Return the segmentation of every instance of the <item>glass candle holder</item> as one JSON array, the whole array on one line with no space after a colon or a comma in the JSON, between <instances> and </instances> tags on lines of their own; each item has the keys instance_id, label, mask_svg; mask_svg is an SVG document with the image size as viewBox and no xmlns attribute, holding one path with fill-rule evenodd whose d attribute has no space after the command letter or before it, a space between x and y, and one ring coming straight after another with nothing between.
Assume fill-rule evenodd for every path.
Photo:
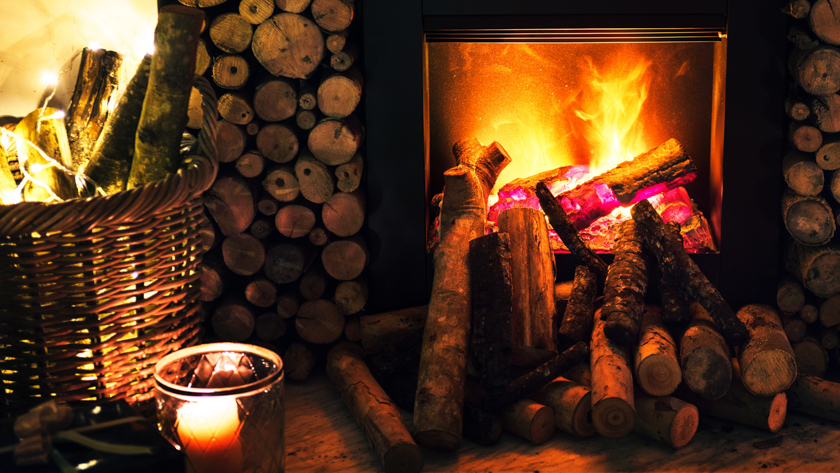
<instances>
[{"instance_id":1,"label":"glass candle holder","mask_svg":"<svg viewBox=\"0 0 840 473\"><path fill-rule=\"evenodd\" d=\"M281 358L273 351L252 345L233 343L213 343L186 348L167 355L154 367L155 395L159 429L163 436L185 454L188 471L198 473L285 472L284 423L284 372Z\"/></svg>"}]
</instances>

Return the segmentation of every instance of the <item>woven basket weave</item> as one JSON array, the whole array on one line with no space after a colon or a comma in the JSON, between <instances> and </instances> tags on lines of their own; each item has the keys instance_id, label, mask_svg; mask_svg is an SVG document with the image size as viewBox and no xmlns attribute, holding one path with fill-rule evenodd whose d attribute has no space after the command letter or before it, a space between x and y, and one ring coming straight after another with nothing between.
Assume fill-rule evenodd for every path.
<instances>
[{"instance_id":1,"label":"woven basket weave","mask_svg":"<svg viewBox=\"0 0 840 473\"><path fill-rule=\"evenodd\" d=\"M204 120L198 142L205 157L191 156L178 172L162 180L113 195L46 204L32 201L0 207L0 412L10 413L33 406L51 397L62 401L124 399L139 404L152 398L154 364L170 352L197 343L199 330L199 276L197 270L203 251L198 231L205 218L200 194L214 182L217 166L215 159L215 99L207 80L197 77L196 84L204 98Z\"/></svg>"}]
</instances>

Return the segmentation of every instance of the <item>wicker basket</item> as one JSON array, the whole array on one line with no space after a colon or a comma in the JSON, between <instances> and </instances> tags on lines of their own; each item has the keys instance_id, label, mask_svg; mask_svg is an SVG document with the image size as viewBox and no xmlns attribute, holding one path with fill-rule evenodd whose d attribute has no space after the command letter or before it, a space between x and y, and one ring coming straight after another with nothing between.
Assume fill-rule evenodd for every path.
<instances>
[{"instance_id":1,"label":"wicker basket","mask_svg":"<svg viewBox=\"0 0 840 473\"><path fill-rule=\"evenodd\" d=\"M147 185L112 195L49 204L29 202L0 207L0 380L0 409L8 414L32 406L52 397L62 401L124 399L136 405L152 398L154 364L173 350L197 343L200 323L199 278L197 270L203 251L198 230L205 218L200 194L212 184L216 174L215 147L215 100L210 85L201 77L195 81L204 98L205 119L198 140L205 157L192 157L177 173Z\"/></svg>"}]
</instances>

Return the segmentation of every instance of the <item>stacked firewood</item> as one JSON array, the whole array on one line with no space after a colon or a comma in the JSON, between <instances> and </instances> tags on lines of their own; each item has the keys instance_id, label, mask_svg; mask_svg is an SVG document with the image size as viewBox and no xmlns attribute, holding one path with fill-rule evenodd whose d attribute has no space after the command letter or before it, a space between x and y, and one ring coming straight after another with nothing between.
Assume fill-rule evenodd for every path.
<instances>
[{"instance_id":1,"label":"stacked firewood","mask_svg":"<svg viewBox=\"0 0 840 473\"><path fill-rule=\"evenodd\" d=\"M789 134L790 147L783 159L783 176L787 186L781 201L782 216L790 238L785 260L785 267L805 289L809 301L806 315L801 313L798 319L805 323L813 318L813 305L817 306L840 293L840 248L833 239L837 223L834 210L840 200L840 144L836 136L840 129L840 21L836 15L837 2L833 0L793 0L782 10L792 17L788 37L791 45L789 58L790 90L784 106L790 123ZM802 303L792 304L789 299L792 286L789 282L780 281L780 309L790 315L802 310ZM796 330L801 330L800 322L795 322Z\"/></svg>"},{"instance_id":2,"label":"stacked firewood","mask_svg":"<svg viewBox=\"0 0 840 473\"><path fill-rule=\"evenodd\" d=\"M218 97L217 151L220 164L217 180L204 196L210 223L204 230L207 253L201 268L202 291L208 332L206 340L245 341L267 345L284 355L286 375L293 380L307 378L321 347L343 338L358 340L358 312L366 305L368 286L362 275L369 258L367 246L360 233L365 219L365 198L361 183L363 160L360 151L364 130L355 113L362 91L353 1L341 0L179 0L186 5L202 8L206 15L206 26L197 50L196 72L212 80ZM190 108L190 127L201 123L201 110L197 105Z\"/></svg>"}]
</instances>

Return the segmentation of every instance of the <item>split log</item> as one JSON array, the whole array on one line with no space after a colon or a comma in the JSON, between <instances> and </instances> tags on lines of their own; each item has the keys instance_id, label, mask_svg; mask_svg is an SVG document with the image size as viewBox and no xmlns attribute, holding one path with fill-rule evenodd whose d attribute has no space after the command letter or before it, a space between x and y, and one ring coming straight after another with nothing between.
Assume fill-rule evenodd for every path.
<instances>
[{"instance_id":1,"label":"split log","mask_svg":"<svg viewBox=\"0 0 840 473\"><path fill-rule=\"evenodd\" d=\"M216 142L217 146L217 157L218 161L223 163L232 162L242 155L245 149L247 138L244 128L240 126L225 120L220 120L217 124Z\"/></svg>"},{"instance_id":2,"label":"split log","mask_svg":"<svg viewBox=\"0 0 840 473\"><path fill-rule=\"evenodd\" d=\"M254 25L258 25L270 18L274 11L275 4L274 0L240 0L238 12L240 16L246 21Z\"/></svg>"},{"instance_id":3,"label":"split log","mask_svg":"<svg viewBox=\"0 0 840 473\"><path fill-rule=\"evenodd\" d=\"M660 309L655 306L647 306L642 317L638 345L635 350L635 361L634 370L635 380L645 393L655 397L669 396L674 392L682 380L680 364L678 360L676 343L669 332L662 323Z\"/></svg>"},{"instance_id":4,"label":"split log","mask_svg":"<svg viewBox=\"0 0 840 473\"><path fill-rule=\"evenodd\" d=\"M634 426L634 431L664 443L676 449L682 448L690 442L696 432L699 425L699 413L697 408L693 405L674 397L652 397L639 392L635 398L636 422Z\"/></svg>"},{"instance_id":5,"label":"split log","mask_svg":"<svg viewBox=\"0 0 840 473\"><path fill-rule=\"evenodd\" d=\"M349 30L345 29L340 31L334 32L327 36L325 40L326 47L330 52L335 53L342 51L344 49L347 39Z\"/></svg>"},{"instance_id":6,"label":"split log","mask_svg":"<svg viewBox=\"0 0 840 473\"><path fill-rule=\"evenodd\" d=\"M290 79L282 78L273 78L262 83L255 88L254 97L254 110L258 117L266 121L273 122L287 119L293 116L297 107L298 100L297 89L297 82Z\"/></svg>"},{"instance_id":7,"label":"split log","mask_svg":"<svg viewBox=\"0 0 840 473\"><path fill-rule=\"evenodd\" d=\"M299 342L294 342L288 347L284 353L283 358L284 375L292 380L299 381L303 381L308 378L316 362L316 357L314 351L307 344Z\"/></svg>"},{"instance_id":8,"label":"split log","mask_svg":"<svg viewBox=\"0 0 840 473\"><path fill-rule=\"evenodd\" d=\"M337 192L330 196L324 203L322 207L321 216L322 221L327 230L340 237L345 237L353 235L360 231L364 222L365 216L365 202L364 193L358 190L351 193Z\"/></svg>"},{"instance_id":9,"label":"split log","mask_svg":"<svg viewBox=\"0 0 840 473\"><path fill-rule=\"evenodd\" d=\"M302 205L293 204L286 205L279 209L275 216L274 224L278 231L283 235L290 238L297 238L305 236L309 233L316 223L316 217L313 211L309 208Z\"/></svg>"},{"instance_id":10,"label":"split log","mask_svg":"<svg viewBox=\"0 0 840 473\"><path fill-rule=\"evenodd\" d=\"M313 16L317 24L323 29L329 32L335 32L345 30L353 20L354 6L353 0L312 0L310 7Z\"/></svg>"},{"instance_id":11,"label":"split log","mask_svg":"<svg viewBox=\"0 0 840 473\"><path fill-rule=\"evenodd\" d=\"M788 339L792 344L801 341L806 336L807 330L807 325L802 319L791 317L786 320L783 320L783 329Z\"/></svg>"},{"instance_id":12,"label":"split log","mask_svg":"<svg viewBox=\"0 0 840 473\"><path fill-rule=\"evenodd\" d=\"M788 97L785 101L785 110L787 115L792 119L798 121L802 121L808 118L810 114L810 109L807 103L800 99L791 97Z\"/></svg>"},{"instance_id":13,"label":"split log","mask_svg":"<svg viewBox=\"0 0 840 473\"><path fill-rule=\"evenodd\" d=\"M832 327L840 324L840 295L835 295L828 297L820 303L819 310L819 318L820 324L824 327Z\"/></svg>"},{"instance_id":14,"label":"split log","mask_svg":"<svg viewBox=\"0 0 840 473\"><path fill-rule=\"evenodd\" d=\"M719 399L726 393L730 386L732 378L730 352L723 337L719 333L712 319L699 303L695 302L691 304L692 320L681 338L679 351L681 359L682 377L688 387L695 393L704 399L711 400Z\"/></svg>"},{"instance_id":15,"label":"split log","mask_svg":"<svg viewBox=\"0 0 840 473\"><path fill-rule=\"evenodd\" d=\"M799 151L809 153L819 150L823 142L823 136L819 129L803 122L791 122L788 137L790 143Z\"/></svg>"},{"instance_id":16,"label":"split log","mask_svg":"<svg viewBox=\"0 0 840 473\"><path fill-rule=\"evenodd\" d=\"M795 361L797 371L800 375L804 375L822 377L828 368L829 362L829 356L827 350L820 344L819 340L812 337L805 337L800 341L792 344L792 350Z\"/></svg>"},{"instance_id":17,"label":"split log","mask_svg":"<svg viewBox=\"0 0 840 473\"><path fill-rule=\"evenodd\" d=\"M580 238L576 228L563 208L551 193L548 187L544 182L539 181L534 188L542 209L548 217L551 226L580 264L586 265L597 277L600 285L602 286L607 277L608 267Z\"/></svg>"},{"instance_id":18,"label":"split log","mask_svg":"<svg viewBox=\"0 0 840 473\"><path fill-rule=\"evenodd\" d=\"M250 276L257 273L264 266L265 260L265 248L261 241L248 233L242 233L235 235L227 236L222 243L222 254L226 265L233 273L243 276Z\"/></svg>"},{"instance_id":19,"label":"split log","mask_svg":"<svg viewBox=\"0 0 840 473\"><path fill-rule=\"evenodd\" d=\"M231 13L223 13L214 17L209 26L209 36L214 45L222 51L231 54L238 54L244 52L251 43L253 32L253 25L239 14L230 12Z\"/></svg>"},{"instance_id":20,"label":"split log","mask_svg":"<svg viewBox=\"0 0 840 473\"><path fill-rule=\"evenodd\" d=\"M296 315L300 305L299 297L293 293L285 293L277 295L276 306L278 315L285 319L290 319Z\"/></svg>"},{"instance_id":21,"label":"split log","mask_svg":"<svg viewBox=\"0 0 840 473\"><path fill-rule=\"evenodd\" d=\"M803 374L799 376L786 393L788 401L788 408L792 411L840 423L840 383L830 381L813 376Z\"/></svg>"},{"instance_id":22,"label":"split log","mask_svg":"<svg viewBox=\"0 0 840 473\"><path fill-rule=\"evenodd\" d=\"M330 66L335 70L341 72L351 69L357 58L360 58L358 49L354 44L348 44L342 51L334 52L330 58Z\"/></svg>"},{"instance_id":23,"label":"split log","mask_svg":"<svg viewBox=\"0 0 840 473\"><path fill-rule=\"evenodd\" d=\"M271 169L267 172L262 184L263 188L275 201L284 202L291 202L295 200L300 193L300 186L292 168L289 166L279 166ZM278 209L273 205L274 213L267 213L267 215L277 214Z\"/></svg>"},{"instance_id":24,"label":"split log","mask_svg":"<svg viewBox=\"0 0 840 473\"><path fill-rule=\"evenodd\" d=\"M340 282L335 289L333 300L340 312L346 315L354 314L359 312L365 307L368 298L369 288L367 281L363 278L358 278L353 280Z\"/></svg>"},{"instance_id":25,"label":"split log","mask_svg":"<svg viewBox=\"0 0 840 473\"><path fill-rule=\"evenodd\" d=\"M81 164L88 161L105 124L109 111L109 104L119 84L119 70L123 60L119 53L103 49L92 50L85 47L82 52L77 78L73 94L70 100L65 119L66 131L70 148L72 169L78 169Z\"/></svg>"},{"instance_id":26,"label":"split log","mask_svg":"<svg viewBox=\"0 0 840 473\"><path fill-rule=\"evenodd\" d=\"M274 0L278 8L283 11L293 13L302 13L310 6L311 0Z\"/></svg>"},{"instance_id":27,"label":"split log","mask_svg":"<svg viewBox=\"0 0 840 473\"><path fill-rule=\"evenodd\" d=\"M318 160L307 150L303 150L298 157L295 163L294 170L300 187L301 193L308 201L319 204L327 202L333 194L335 189L335 177L329 168L322 162Z\"/></svg>"},{"instance_id":28,"label":"split log","mask_svg":"<svg viewBox=\"0 0 840 473\"><path fill-rule=\"evenodd\" d=\"M833 237L836 225L831 207L822 196L804 196L787 189L782 196L782 218L788 232L795 240L804 245L813 246L825 245Z\"/></svg>"},{"instance_id":29,"label":"split log","mask_svg":"<svg viewBox=\"0 0 840 473\"><path fill-rule=\"evenodd\" d=\"M797 55L792 62L791 72L797 83L805 93L818 96L833 94L840 90L840 50L832 46L822 45L803 52Z\"/></svg>"},{"instance_id":30,"label":"split log","mask_svg":"<svg viewBox=\"0 0 840 473\"><path fill-rule=\"evenodd\" d=\"M321 254L321 259L323 266L329 275L340 281L345 281L355 279L360 276L362 272L367 265L369 260L369 253L366 245L364 241L361 237L357 236L351 238L333 241L324 247Z\"/></svg>"},{"instance_id":31,"label":"split log","mask_svg":"<svg viewBox=\"0 0 840 473\"><path fill-rule=\"evenodd\" d=\"M633 383L630 357L625 348L609 340L604 333L605 322L600 318L600 309L596 312L591 344L591 359L592 385L591 390L593 423L597 432L606 437L613 438L622 437L632 431L635 421Z\"/></svg>"},{"instance_id":32,"label":"split log","mask_svg":"<svg viewBox=\"0 0 840 473\"><path fill-rule=\"evenodd\" d=\"M338 72L324 77L317 90L317 102L319 110L326 116L332 118L343 118L353 113L360 101L362 92L363 81L361 72L354 67L344 72Z\"/></svg>"},{"instance_id":33,"label":"split log","mask_svg":"<svg viewBox=\"0 0 840 473\"><path fill-rule=\"evenodd\" d=\"M794 353L781 325L778 313L769 305L752 304L743 307L738 311L737 316L745 325L749 331L750 337L740 349L739 360L741 371L741 377L744 387L751 392L760 396L772 396L787 389L795 379L797 371Z\"/></svg>"},{"instance_id":34,"label":"split log","mask_svg":"<svg viewBox=\"0 0 840 473\"><path fill-rule=\"evenodd\" d=\"M306 271L300 279L299 281L298 288L299 292L304 299L311 301L321 299L326 290L329 283L327 275L320 268L314 267Z\"/></svg>"},{"instance_id":35,"label":"split log","mask_svg":"<svg viewBox=\"0 0 840 473\"><path fill-rule=\"evenodd\" d=\"M644 302L648 278L648 269L644 253L644 242L641 231L633 220L628 220L619 224L616 229L616 238L613 250L615 258L609 268L604 291L604 301L600 313L604 322L604 334L613 342L627 346L638 343L641 317L645 307Z\"/></svg>"},{"instance_id":36,"label":"split log","mask_svg":"<svg viewBox=\"0 0 840 473\"><path fill-rule=\"evenodd\" d=\"M241 176L222 176L217 179L204 195L204 204L219 227L223 235L228 236L236 235L245 231L255 218L256 212L254 198L249 185Z\"/></svg>"},{"instance_id":37,"label":"split log","mask_svg":"<svg viewBox=\"0 0 840 473\"><path fill-rule=\"evenodd\" d=\"M298 106L304 110L315 110L317 106L317 88L308 80L301 79L299 82Z\"/></svg>"},{"instance_id":38,"label":"split log","mask_svg":"<svg viewBox=\"0 0 840 473\"><path fill-rule=\"evenodd\" d=\"M221 88L225 89L234 90L241 89L246 83L250 76L250 67L244 57L240 55L228 54L217 57L213 64L212 71L212 77L215 84Z\"/></svg>"},{"instance_id":39,"label":"split log","mask_svg":"<svg viewBox=\"0 0 840 473\"><path fill-rule=\"evenodd\" d=\"M361 331L361 343L366 355L381 353L385 348L394 343L398 343L403 339L415 333L421 332L424 327L428 312L428 306L425 305L373 315L364 315L360 317Z\"/></svg>"},{"instance_id":40,"label":"split log","mask_svg":"<svg viewBox=\"0 0 840 473\"><path fill-rule=\"evenodd\" d=\"M783 427L787 411L787 398L784 392L769 396L757 396L746 389L741 382L737 365L737 360L734 360L732 371L733 379L731 386L721 398L714 400L707 400L684 388L680 388L676 396L680 399L696 406L701 415L706 415L733 422L748 425L776 433Z\"/></svg>"},{"instance_id":41,"label":"split log","mask_svg":"<svg viewBox=\"0 0 840 473\"><path fill-rule=\"evenodd\" d=\"M469 266L472 297L472 322L470 346L470 360L477 371L481 387L488 389L502 386L507 382L510 371L512 342L511 329L514 310L511 265L510 237L507 233L495 232L469 241Z\"/></svg>"},{"instance_id":42,"label":"split log","mask_svg":"<svg viewBox=\"0 0 840 473\"><path fill-rule=\"evenodd\" d=\"M557 428L575 436L579 438L584 438L594 436L596 431L592 422L591 407L591 394L589 388L580 384L562 377L558 377L546 385L530 395L531 399L552 408L555 416L555 424Z\"/></svg>"},{"instance_id":43,"label":"split log","mask_svg":"<svg viewBox=\"0 0 840 473\"><path fill-rule=\"evenodd\" d=\"M359 317L351 317L346 319L344 330L344 335L346 339L352 342L359 342L361 338L361 329L360 324Z\"/></svg>"},{"instance_id":44,"label":"split log","mask_svg":"<svg viewBox=\"0 0 840 473\"><path fill-rule=\"evenodd\" d=\"M297 332L301 339L311 343L320 344L329 344L339 339L344 331L345 318L332 302L322 299L311 301L306 301L301 304L296 314L295 323Z\"/></svg>"},{"instance_id":45,"label":"split log","mask_svg":"<svg viewBox=\"0 0 840 473\"><path fill-rule=\"evenodd\" d=\"M36 109L29 113L15 126L15 139L19 162L22 170L31 177L23 188L24 201L38 201L43 202L72 199L78 195L72 177L67 173L71 168L70 148L63 119L57 110L50 107ZM49 161L42 156L42 152L54 161Z\"/></svg>"},{"instance_id":46,"label":"split log","mask_svg":"<svg viewBox=\"0 0 840 473\"><path fill-rule=\"evenodd\" d=\"M806 19L811 9L811 4L809 0L792 0L782 8L782 12L787 14L794 18L799 19Z\"/></svg>"},{"instance_id":47,"label":"split log","mask_svg":"<svg viewBox=\"0 0 840 473\"><path fill-rule=\"evenodd\" d=\"M256 145L259 152L268 159L277 163L286 163L291 161L298 155L300 144L296 134L288 127L282 124L276 123L270 123L261 128L256 136Z\"/></svg>"},{"instance_id":48,"label":"split log","mask_svg":"<svg viewBox=\"0 0 840 473\"><path fill-rule=\"evenodd\" d=\"M318 123L318 118L314 112L310 110L298 109L295 114L295 122L301 130L311 130Z\"/></svg>"},{"instance_id":49,"label":"split log","mask_svg":"<svg viewBox=\"0 0 840 473\"><path fill-rule=\"evenodd\" d=\"M239 157L236 161L235 166L240 175L246 178L255 178L262 174L265 167L265 160L262 155L255 151L248 151Z\"/></svg>"},{"instance_id":50,"label":"split log","mask_svg":"<svg viewBox=\"0 0 840 473\"><path fill-rule=\"evenodd\" d=\"M277 298L277 286L271 281L264 277L256 277L247 283L245 290L245 295L247 300L254 305L260 307L265 308L274 306Z\"/></svg>"},{"instance_id":51,"label":"split log","mask_svg":"<svg viewBox=\"0 0 840 473\"><path fill-rule=\"evenodd\" d=\"M212 317L212 326L216 336L226 341L237 342L242 342L249 338L253 332L255 324L255 319L252 311L245 303L232 298L220 304L215 310Z\"/></svg>"},{"instance_id":52,"label":"split log","mask_svg":"<svg viewBox=\"0 0 840 473\"><path fill-rule=\"evenodd\" d=\"M575 271L574 282L558 331L559 348L564 348L580 341L588 342L591 338L595 309L595 300L597 296L597 285L596 276L584 265L578 265Z\"/></svg>"},{"instance_id":53,"label":"split log","mask_svg":"<svg viewBox=\"0 0 840 473\"><path fill-rule=\"evenodd\" d=\"M177 5L168 5L160 8L155 34L155 52L152 58L147 89L137 129L134 155L127 188L139 187L146 183L163 179L169 174L177 171L181 162L179 153L182 135L187 123L189 100L193 82L198 39L204 19L204 11Z\"/></svg>"},{"instance_id":54,"label":"split log","mask_svg":"<svg viewBox=\"0 0 840 473\"><path fill-rule=\"evenodd\" d=\"M347 162L336 167L335 172L337 179L336 187L341 191L349 193L354 191L359 188L360 183L363 170L363 160L361 154L357 153Z\"/></svg>"},{"instance_id":55,"label":"split log","mask_svg":"<svg viewBox=\"0 0 840 473\"><path fill-rule=\"evenodd\" d=\"M785 155L782 162L782 171L786 184L794 191L798 194L805 196L816 196L822 191L825 181L824 171L817 163L813 156L796 150L792 150Z\"/></svg>"},{"instance_id":56,"label":"split log","mask_svg":"<svg viewBox=\"0 0 840 473\"><path fill-rule=\"evenodd\" d=\"M743 323L739 321L732 309L684 250L681 245L675 245L675 239L669 238L665 224L647 200L642 200L631 209L632 216L648 247L655 255L663 272L671 274L689 293L695 299L708 311L723 336L730 346L736 346L746 339L748 333Z\"/></svg>"},{"instance_id":57,"label":"split log","mask_svg":"<svg viewBox=\"0 0 840 473\"><path fill-rule=\"evenodd\" d=\"M286 324L284 319L276 313L263 313L256 318L255 323L255 327L254 334L261 340L271 342L280 339L286 332Z\"/></svg>"},{"instance_id":58,"label":"split log","mask_svg":"<svg viewBox=\"0 0 840 473\"><path fill-rule=\"evenodd\" d=\"M228 92L219 97L218 102L218 113L226 121L239 125L246 125L252 121L255 115L252 104L252 99L244 94L236 92Z\"/></svg>"},{"instance_id":59,"label":"split log","mask_svg":"<svg viewBox=\"0 0 840 473\"><path fill-rule=\"evenodd\" d=\"M507 407L501 414L502 427L507 431L525 439L536 445L542 444L551 438L555 430L555 416L552 408L528 399L523 399Z\"/></svg>"},{"instance_id":60,"label":"split log","mask_svg":"<svg viewBox=\"0 0 840 473\"><path fill-rule=\"evenodd\" d=\"M208 51L206 43L200 38L197 45L196 60L196 64L195 75L204 75L209 68L212 62L212 59Z\"/></svg>"},{"instance_id":61,"label":"split log","mask_svg":"<svg viewBox=\"0 0 840 473\"><path fill-rule=\"evenodd\" d=\"M510 162L510 158L501 146L496 142L485 148L480 146L466 150L456 144L453 148L457 161L466 162L444 172L444 178L447 191L442 204L441 215L440 242L434 254L434 277L427 321L424 331L414 413L415 439L425 446L439 450L450 451L457 449L461 443L464 385L466 372L471 312L471 297L468 265L469 241L484 234L487 198L500 171ZM349 161L355 153L355 149L344 158L334 164ZM310 133L310 149L313 136L320 125ZM326 252L335 242L324 248Z\"/></svg>"},{"instance_id":62,"label":"split log","mask_svg":"<svg viewBox=\"0 0 840 473\"><path fill-rule=\"evenodd\" d=\"M554 256L549 243L547 228L544 215L536 209L528 208L512 208L501 212L498 221L499 231L508 234L510 241L510 267L512 298L512 318L510 323L511 347L533 347L556 351L554 316L555 312L554 297Z\"/></svg>"},{"instance_id":63,"label":"split log","mask_svg":"<svg viewBox=\"0 0 840 473\"><path fill-rule=\"evenodd\" d=\"M494 413L491 413L471 404L467 403L463 409L463 436L472 441L480 445L492 445L498 442L502 433L502 425L500 416Z\"/></svg>"},{"instance_id":64,"label":"split log","mask_svg":"<svg viewBox=\"0 0 840 473\"><path fill-rule=\"evenodd\" d=\"M313 155L318 159L328 165L339 165L348 162L357 152L364 138L364 131L362 123L352 114L344 118L326 118L322 120L310 131L308 139L308 146Z\"/></svg>"},{"instance_id":65,"label":"split log","mask_svg":"<svg viewBox=\"0 0 840 473\"><path fill-rule=\"evenodd\" d=\"M791 241L787 250L785 260L786 268L790 273L794 274L807 290L819 297L829 297L836 294L840 294L840 249L833 246L823 246L817 247L807 246Z\"/></svg>"},{"instance_id":66,"label":"split log","mask_svg":"<svg viewBox=\"0 0 840 473\"><path fill-rule=\"evenodd\" d=\"M263 271L266 276L277 284L284 284L292 282L298 279L310 262L311 258L306 248L302 245L291 243L281 243L273 246L266 252Z\"/></svg>"},{"instance_id":67,"label":"split log","mask_svg":"<svg viewBox=\"0 0 840 473\"><path fill-rule=\"evenodd\" d=\"M812 98L810 102L811 116L812 121L820 131L827 133L835 133L840 131L840 95L835 93Z\"/></svg>"},{"instance_id":68,"label":"split log","mask_svg":"<svg viewBox=\"0 0 840 473\"><path fill-rule=\"evenodd\" d=\"M224 264L222 260L214 255L206 255L199 266L201 286L200 299L205 302L210 302L218 299L230 288L234 279L230 270Z\"/></svg>"},{"instance_id":69,"label":"split log","mask_svg":"<svg viewBox=\"0 0 840 473\"><path fill-rule=\"evenodd\" d=\"M782 312L791 313L795 313L801 310L805 304L805 293L800 283L790 277L785 277L778 283L776 298L777 305Z\"/></svg>"},{"instance_id":70,"label":"split log","mask_svg":"<svg viewBox=\"0 0 840 473\"><path fill-rule=\"evenodd\" d=\"M837 12L840 8L840 4L835 0L815 0L811 6L808 16L808 22L811 29L822 41L834 45L840 45L840 19Z\"/></svg>"},{"instance_id":71,"label":"split log","mask_svg":"<svg viewBox=\"0 0 840 473\"><path fill-rule=\"evenodd\" d=\"M840 169L840 140L838 140L836 136L832 136L821 142L816 151L816 162L823 170L830 171Z\"/></svg>"},{"instance_id":72,"label":"split log","mask_svg":"<svg viewBox=\"0 0 840 473\"><path fill-rule=\"evenodd\" d=\"M323 58L324 52L324 38L318 27L310 20L300 15L293 13L280 13L261 23L254 32L252 42L252 48L254 55L261 65L273 75L291 78L305 79L311 75Z\"/></svg>"},{"instance_id":73,"label":"split log","mask_svg":"<svg viewBox=\"0 0 840 473\"><path fill-rule=\"evenodd\" d=\"M319 247L324 246L330 242L330 238L327 232L324 228L319 226L315 226L307 235L310 242L315 246Z\"/></svg>"}]
</instances>

